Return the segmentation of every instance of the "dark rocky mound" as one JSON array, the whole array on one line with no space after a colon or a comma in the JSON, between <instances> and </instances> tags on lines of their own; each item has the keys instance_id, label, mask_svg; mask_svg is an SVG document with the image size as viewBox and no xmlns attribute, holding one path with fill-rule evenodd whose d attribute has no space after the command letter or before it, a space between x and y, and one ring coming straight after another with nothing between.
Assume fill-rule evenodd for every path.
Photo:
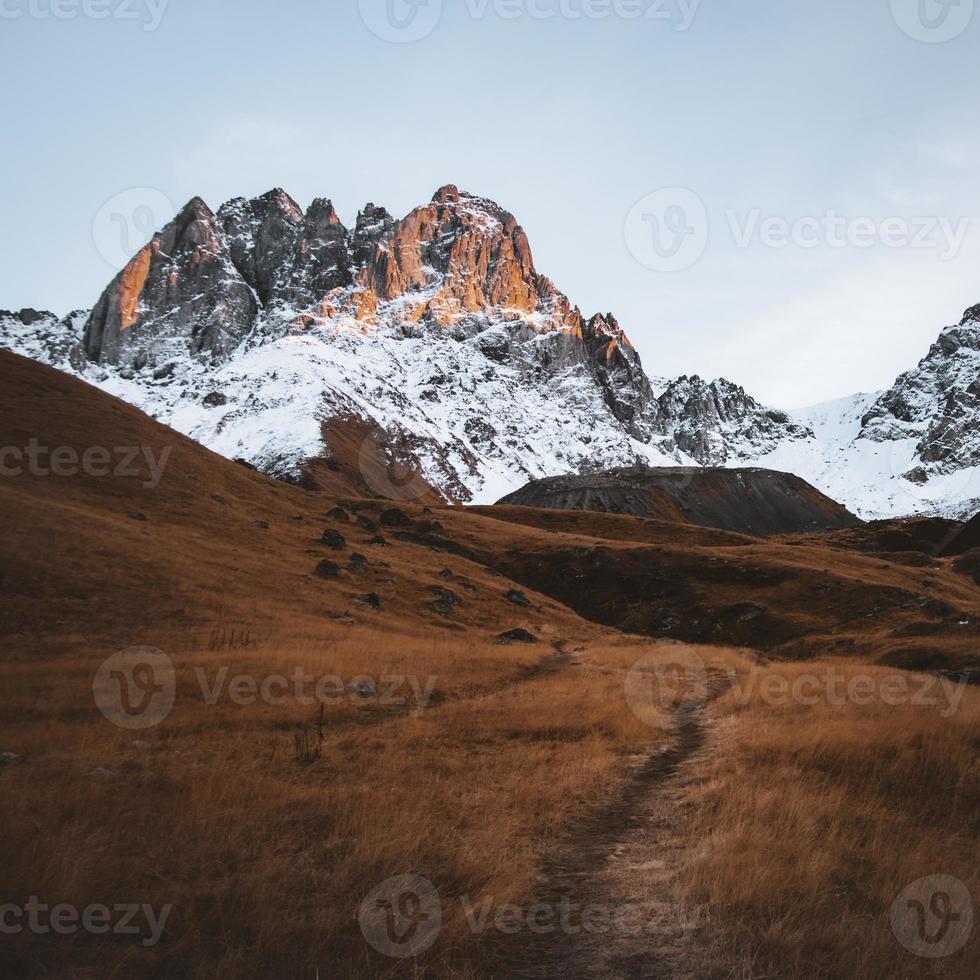
<instances>
[{"instance_id":1,"label":"dark rocky mound","mask_svg":"<svg viewBox=\"0 0 980 980\"><path fill-rule=\"evenodd\" d=\"M578 476L565 476L533 481L520 490L498 501L498 505L600 512L682 522L758 536L842 529L859 526L862 522L843 507L795 475L757 468L723 469L634 467Z\"/></svg>"},{"instance_id":2,"label":"dark rocky mound","mask_svg":"<svg viewBox=\"0 0 980 980\"><path fill-rule=\"evenodd\" d=\"M946 541L940 552L940 557L947 557L963 555L972 550L980 548L980 514L978 514L954 533L950 540Z\"/></svg>"}]
</instances>

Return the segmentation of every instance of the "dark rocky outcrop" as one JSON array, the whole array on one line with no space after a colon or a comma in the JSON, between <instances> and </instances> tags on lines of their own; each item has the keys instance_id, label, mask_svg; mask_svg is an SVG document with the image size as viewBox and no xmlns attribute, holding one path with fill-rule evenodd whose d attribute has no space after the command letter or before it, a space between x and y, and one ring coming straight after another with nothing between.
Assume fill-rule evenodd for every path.
<instances>
[{"instance_id":1,"label":"dark rocky outcrop","mask_svg":"<svg viewBox=\"0 0 980 980\"><path fill-rule=\"evenodd\" d=\"M336 550L344 550L346 547L346 540L343 534L335 529L328 529L323 532L321 539L321 543L330 548Z\"/></svg>"},{"instance_id":2,"label":"dark rocky outcrop","mask_svg":"<svg viewBox=\"0 0 980 980\"><path fill-rule=\"evenodd\" d=\"M634 467L589 475L558 477L535 481L501 500L497 504L566 510L593 511L689 523L758 536L853 527L862 523L840 505L794 475L759 469L714 469Z\"/></svg>"}]
</instances>

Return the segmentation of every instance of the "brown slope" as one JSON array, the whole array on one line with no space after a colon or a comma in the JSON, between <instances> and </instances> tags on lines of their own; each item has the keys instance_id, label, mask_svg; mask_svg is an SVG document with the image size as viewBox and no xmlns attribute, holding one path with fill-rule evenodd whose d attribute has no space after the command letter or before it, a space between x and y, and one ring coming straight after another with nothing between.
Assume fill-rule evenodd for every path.
<instances>
[{"instance_id":1,"label":"brown slope","mask_svg":"<svg viewBox=\"0 0 980 980\"><path fill-rule=\"evenodd\" d=\"M812 534L796 540L762 539L690 525L609 515L504 507L467 509L401 504L409 525L382 529L390 547L371 548L372 532L326 519L337 500L272 480L215 455L95 388L9 353L0 352L1 416L6 445L68 446L80 453L92 445L147 448L157 460L170 453L160 485L150 487L147 468L138 476L19 476L0 479L5 521L1 531L3 632L19 651L99 640L100 650L110 644L199 643L214 630L243 629L268 635L286 631L341 631L361 625L441 636L493 638L502 629L527 626L548 636L590 629L578 616L607 627L664 638L749 646L776 656L807 656L834 651L936 668L975 664L980 632L980 588L948 562L929 559L924 567L910 567L885 555L852 552ZM321 559L346 562L353 550L368 556L368 569L325 581L313 573ZM434 589L448 585L463 599L447 616L434 610ZM376 521L389 502L349 498L346 505ZM347 549L333 553L318 540L327 525L347 535ZM357 606L360 595L379 592L385 605L382 618ZM528 591L532 607L517 607L506 594L516 584ZM446 565L456 574L456 584L440 576Z\"/></svg>"},{"instance_id":2,"label":"brown slope","mask_svg":"<svg viewBox=\"0 0 980 980\"><path fill-rule=\"evenodd\" d=\"M336 500L281 483L212 453L128 405L72 377L0 349L0 428L3 446L71 449L79 460L85 451L102 446L110 452L112 475L43 475L28 471L0 477L0 563L1 635L16 655L77 645L198 644L214 630L247 630L254 634L314 631L342 633L352 623L447 636L463 633L492 638L505 626L524 626L526 617L505 599L506 586L479 566L394 537L383 527L389 547L371 547L372 532L326 519ZM334 560L345 567L355 550L368 558L367 569L327 580L313 574L321 560ZM434 589L449 585L463 598L449 616L433 611ZM541 598L537 615L589 628L567 610ZM347 547L338 553L320 544L326 527L335 527L347 537ZM379 592L384 604L383 616L361 610L356 601L367 592ZM139 467L132 475L116 471L129 447L140 454ZM468 589L439 577L448 563L470 583ZM413 525L423 520L422 504L399 504ZM146 454L155 462L167 460L159 484L154 486ZM361 501L375 522L391 504Z\"/></svg>"},{"instance_id":3,"label":"brown slope","mask_svg":"<svg viewBox=\"0 0 980 980\"><path fill-rule=\"evenodd\" d=\"M635 633L683 641L747 646L777 657L806 658L834 653L924 669L968 669L980 674L980 588L948 561L927 558L923 567L909 566L902 555L868 554L842 548L832 536L809 535L798 539L754 538L693 526L589 512L557 512L515 507L473 508L444 518L454 540L471 547L478 558L527 587L549 595L593 621Z\"/></svg>"}]
</instances>

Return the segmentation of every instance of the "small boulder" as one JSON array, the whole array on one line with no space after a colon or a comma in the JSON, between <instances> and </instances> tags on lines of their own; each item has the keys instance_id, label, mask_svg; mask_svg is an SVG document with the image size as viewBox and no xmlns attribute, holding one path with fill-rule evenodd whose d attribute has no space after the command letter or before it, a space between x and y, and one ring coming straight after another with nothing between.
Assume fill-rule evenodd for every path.
<instances>
[{"instance_id":1,"label":"small boulder","mask_svg":"<svg viewBox=\"0 0 980 980\"><path fill-rule=\"evenodd\" d=\"M219 391L213 391L204 397L202 403L205 407L212 408L221 407L226 405L228 400L226 395Z\"/></svg>"},{"instance_id":2,"label":"small boulder","mask_svg":"<svg viewBox=\"0 0 980 980\"><path fill-rule=\"evenodd\" d=\"M430 586L428 590L436 596L436 601L432 604L432 608L441 615L446 616L451 616L460 600L456 594L451 590L440 586Z\"/></svg>"},{"instance_id":3,"label":"small boulder","mask_svg":"<svg viewBox=\"0 0 980 980\"><path fill-rule=\"evenodd\" d=\"M447 568L443 568L439 573L439 577L443 579L449 580L454 578L454 574L451 569Z\"/></svg>"},{"instance_id":4,"label":"small boulder","mask_svg":"<svg viewBox=\"0 0 980 980\"><path fill-rule=\"evenodd\" d=\"M377 530L377 524L365 515L359 515L356 520L357 527L367 532L372 533Z\"/></svg>"},{"instance_id":5,"label":"small boulder","mask_svg":"<svg viewBox=\"0 0 980 980\"><path fill-rule=\"evenodd\" d=\"M340 576L341 572L340 566L335 562L328 560L323 560L316 567L315 573L318 577L325 578L336 578Z\"/></svg>"},{"instance_id":6,"label":"small boulder","mask_svg":"<svg viewBox=\"0 0 980 980\"><path fill-rule=\"evenodd\" d=\"M228 499L219 494L211 494L211 500L222 505L227 506L229 505Z\"/></svg>"},{"instance_id":7,"label":"small boulder","mask_svg":"<svg viewBox=\"0 0 980 980\"><path fill-rule=\"evenodd\" d=\"M450 589L440 586L430 586L427 590L434 594L438 599L449 603L452 605L458 605L460 600L458 596Z\"/></svg>"},{"instance_id":8,"label":"small boulder","mask_svg":"<svg viewBox=\"0 0 980 980\"><path fill-rule=\"evenodd\" d=\"M387 547L388 543L385 538L381 535L377 535L368 541L368 545L374 547Z\"/></svg>"},{"instance_id":9,"label":"small boulder","mask_svg":"<svg viewBox=\"0 0 980 980\"><path fill-rule=\"evenodd\" d=\"M337 550L344 550L346 547L346 540L343 534L336 530L331 528L324 531L321 538L321 543L330 548Z\"/></svg>"},{"instance_id":10,"label":"small boulder","mask_svg":"<svg viewBox=\"0 0 980 980\"><path fill-rule=\"evenodd\" d=\"M254 522L254 526L261 529L269 529L270 525L268 521L262 520L258 520Z\"/></svg>"},{"instance_id":11,"label":"small boulder","mask_svg":"<svg viewBox=\"0 0 980 980\"><path fill-rule=\"evenodd\" d=\"M378 610L380 610L382 605L380 595L375 592L363 594L357 601L362 605Z\"/></svg>"},{"instance_id":12,"label":"small boulder","mask_svg":"<svg viewBox=\"0 0 980 980\"><path fill-rule=\"evenodd\" d=\"M442 524L436 521L421 521L416 525L418 533L423 534L441 534L444 529Z\"/></svg>"},{"instance_id":13,"label":"small boulder","mask_svg":"<svg viewBox=\"0 0 980 980\"><path fill-rule=\"evenodd\" d=\"M509 645L515 643L534 644L539 642L537 638L525 629L517 628L499 634L496 641L498 645Z\"/></svg>"},{"instance_id":14,"label":"small boulder","mask_svg":"<svg viewBox=\"0 0 980 980\"><path fill-rule=\"evenodd\" d=\"M512 604L523 607L531 607L532 603L522 591L514 589L511 589L505 593L505 598Z\"/></svg>"},{"instance_id":15,"label":"small boulder","mask_svg":"<svg viewBox=\"0 0 980 980\"><path fill-rule=\"evenodd\" d=\"M350 555L349 562L349 568L353 571L359 571L367 567L368 561L364 555L356 552L355 552Z\"/></svg>"},{"instance_id":16,"label":"small boulder","mask_svg":"<svg viewBox=\"0 0 980 980\"><path fill-rule=\"evenodd\" d=\"M0 764L12 764L22 762L22 757L12 752L2 752L0 755Z\"/></svg>"},{"instance_id":17,"label":"small boulder","mask_svg":"<svg viewBox=\"0 0 980 980\"><path fill-rule=\"evenodd\" d=\"M350 519L348 513L344 508L337 506L326 514L326 518L344 523L349 523Z\"/></svg>"},{"instance_id":18,"label":"small boulder","mask_svg":"<svg viewBox=\"0 0 980 980\"><path fill-rule=\"evenodd\" d=\"M146 522L148 519L146 514L142 512L129 512L127 516L132 519L141 522Z\"/></svg>"},{"instance_id":19,"label":"small boulder","mask_svg":"<svg viewBox=\"0 0 980 980\"><path fill-rule=\"evenodd\" d=\"M398 508L390 508L382 513L380 517L380 522L383 527L407 527L411 526L411 520L403 511Z\"/></svg>"}]
</instances>

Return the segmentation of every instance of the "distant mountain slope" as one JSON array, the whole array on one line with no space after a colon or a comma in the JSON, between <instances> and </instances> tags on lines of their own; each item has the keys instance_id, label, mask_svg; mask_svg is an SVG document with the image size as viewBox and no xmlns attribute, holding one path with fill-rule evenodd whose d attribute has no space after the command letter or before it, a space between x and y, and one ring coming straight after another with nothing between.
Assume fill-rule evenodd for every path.
<instances>
[{"instance_id":1,"label":"distant mountain slope","mask_svg":"<svg viewBox=\"0 0 980 980\"><path fill-rule=\"evenodd\" d=\"M555 477L533 482L498 502L502 505L592 511L690 523L759 537L816 530L833 530L857 526L861 522L840 505L794 475L761 469L632 468L574 477Z\"/></svg>"},{"instance_id":2,"label":"distant mountain slope","mask_svg":"<svg viewBox=\"0 0 980 980\"><path fill-rule=\"evenodd\" d=\"M922 514L966 521L980 510L980 305L967 310L959 324L945 328L917 367L901 375L889 390L868 395L857 395L792 414L800 424L814 432L813 438L783 443L757 459L758 465L795 472L866 519Z\"/></svg>"}]
</instances>

